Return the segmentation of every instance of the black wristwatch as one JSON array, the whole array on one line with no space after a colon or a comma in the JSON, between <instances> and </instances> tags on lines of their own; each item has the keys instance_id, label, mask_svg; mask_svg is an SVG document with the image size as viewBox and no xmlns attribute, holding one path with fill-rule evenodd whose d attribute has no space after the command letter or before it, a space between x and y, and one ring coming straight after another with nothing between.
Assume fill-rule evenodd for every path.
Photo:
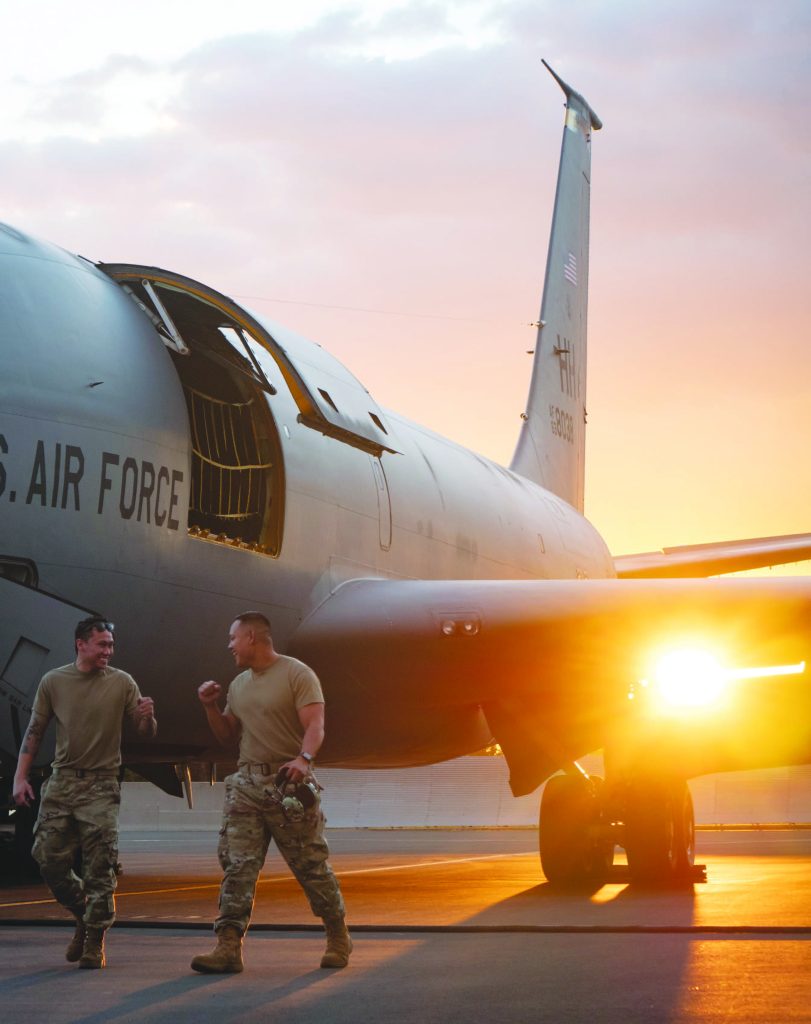
<instances>
[{"instance_id":1,"label":"black wristwatch","mask_svg":"<svg viewBox=\"0 0 811 1024\"><path fill-rule=\"evenodd\" d=\"M299 757L303 758L308 764L312 764L314 759L312 755L306 752L302 751L299 755Z\"/></svg>"}]
</instances>

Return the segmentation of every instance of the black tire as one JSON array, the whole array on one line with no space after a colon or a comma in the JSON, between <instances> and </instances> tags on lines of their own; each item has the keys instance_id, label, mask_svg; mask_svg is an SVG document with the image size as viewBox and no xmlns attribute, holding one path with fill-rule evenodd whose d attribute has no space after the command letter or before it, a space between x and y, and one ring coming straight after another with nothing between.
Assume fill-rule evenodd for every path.
<instances>
[{"instance_id":1,"label":"black tire","mask_svg":"<svg viewBox=\"0 0 811 1024\"><path fill-rule=\"evenodd\" d=\"M649 885L671 885L689 879L694 860L695 825L692 798L686 782L669 780L636 780L629 786L625 814L625 847L632 881Z\"/></svg>"},{"instance_id":2,"label":"black tire","mask_svg":"<svg viewBox=\"0 0 811 1024\"><path fill-rule=\"evenodd\" d=\"M549 779L544 790L541 803L539 829L540 858L543 871L551 885L568 888L596 888L603 884L613 861L614 843L601 836L602 808L602 780L597 778L587 779L559 774Z\"/></svg>"}]
</instances>

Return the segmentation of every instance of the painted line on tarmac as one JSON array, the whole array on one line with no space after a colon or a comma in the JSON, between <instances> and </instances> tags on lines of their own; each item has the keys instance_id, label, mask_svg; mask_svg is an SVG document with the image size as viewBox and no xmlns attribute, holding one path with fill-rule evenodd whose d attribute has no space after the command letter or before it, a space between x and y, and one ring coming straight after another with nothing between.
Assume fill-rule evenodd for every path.
<instances>
[{"instance_id":1,"label":"painted line on tarmac","mask_svg":"<svg viewBox=\"0 0 811 1024\"><path fill-rule=\"evenodd\" d=\"M433 867L530 855L526 852L514 852L485 855L389 865L384 865L334 872L338 878L354 875L406 870L416 868ZM132 896L159 895L215 889L220 889L220 882L181 887L128 891L116 890L116 901ZM36 900L0 903L0 910L30 906L55 905L57 901L53 898ZM260 878L256 886L294 881L292 873L268 878Z\"/></svg>"},{"instance_id":2,"label":"painted line on tarmac","mask_svg":"<svg viewBox=\"0 0 811 1024\"><path fill-rule=\"evenodd\" d=\"M536 857L537 853L533 851L516 852L464 857L390 865L385 865L367 868L353 869L335 872L336 876L340 878L345 876L390 871L407 870L413 868L419 868L450 865L462 863L530 856Z\"/></svg>"}]
</instances>

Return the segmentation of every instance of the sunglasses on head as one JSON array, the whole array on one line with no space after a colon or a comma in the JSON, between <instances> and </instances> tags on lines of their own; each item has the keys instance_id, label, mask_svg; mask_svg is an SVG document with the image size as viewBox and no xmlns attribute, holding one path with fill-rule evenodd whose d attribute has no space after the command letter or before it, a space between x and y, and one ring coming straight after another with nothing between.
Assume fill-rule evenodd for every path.
<instances>
[{"instance_id":1,"label":"sunglasses on head","mask_svg":"<svg viewBox=\"0 0 811 1024\"><path fill-rule=\"evenodd\" d=\"M113 634L115 630L115 623L99 618L85 621L78 625L75 636L77 640L87 640L93 632L108 631Z\"/></svg>"}]
</instances>

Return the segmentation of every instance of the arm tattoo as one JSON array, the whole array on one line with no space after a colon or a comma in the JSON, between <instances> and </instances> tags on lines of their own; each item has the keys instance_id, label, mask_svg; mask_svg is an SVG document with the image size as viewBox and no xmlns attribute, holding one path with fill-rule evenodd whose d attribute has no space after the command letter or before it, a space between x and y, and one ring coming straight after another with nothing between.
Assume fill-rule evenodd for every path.
<instances>
[{"instance_id":1,"label":"arm tattoo","mask_svg":"<svg viewBox=\"0 0 811 1024\"><path fill-rule=\"evenodd\" d=\"M33 713L21 747L21 753L30 754L32 757L36 755L40 747L41 741L47 727L48 721L45 717L36 713Z\"/></svg>"}]
</instances>

